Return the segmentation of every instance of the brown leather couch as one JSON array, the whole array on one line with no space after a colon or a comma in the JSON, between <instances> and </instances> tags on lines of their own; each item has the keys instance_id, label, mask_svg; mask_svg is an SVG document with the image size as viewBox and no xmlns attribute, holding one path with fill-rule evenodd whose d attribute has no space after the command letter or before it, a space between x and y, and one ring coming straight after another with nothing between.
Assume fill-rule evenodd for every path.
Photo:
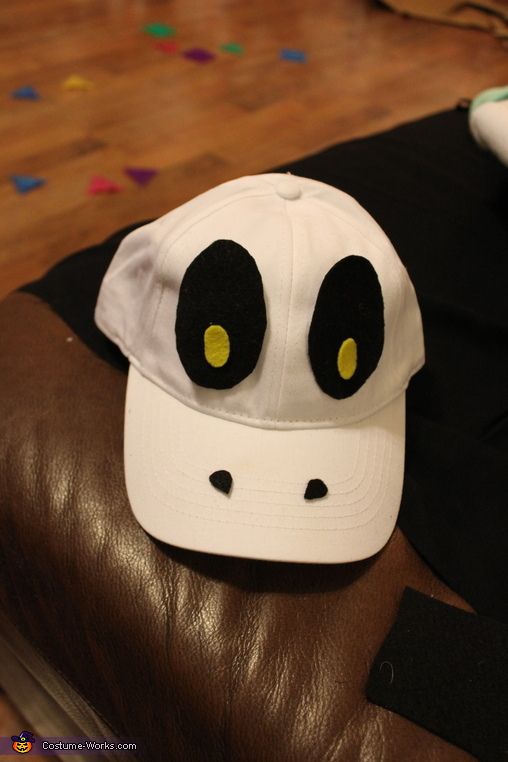
<instances>
[{"instance_id":1,"label":"brown leather couch","mask_svg":"<svg viewBox=\"0 0 508 762\"><path fill-rule=\"evenodd\" d=\"M0 305L0 502L2 515L0 585L2 612L31 645L93 708L120 737L138 737L143 744L138 758L149 761L339 762L353 760L459 761L473 758L407 720L366 701L364 688L372 662L393 621L406 584L457 606L467 605L434 576L397 529L387 547L373 559L343 566L280 564L200 554L160 544L145 534L131 514L123 479L122 429L126 376L95 356L49 307L31 294L14 293Z\"/></svg>"}]
</instances>

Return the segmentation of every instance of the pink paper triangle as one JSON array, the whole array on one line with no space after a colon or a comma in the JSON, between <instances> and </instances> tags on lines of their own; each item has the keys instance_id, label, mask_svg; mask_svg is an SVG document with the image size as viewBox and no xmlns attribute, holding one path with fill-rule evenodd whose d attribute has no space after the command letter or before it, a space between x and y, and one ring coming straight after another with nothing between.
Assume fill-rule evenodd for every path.
<instances>
[{"instance_id":1,"label":"pink paper triangle","mask_svg":"<svg viewBox=\"0 0 508 762\"><path fill-rule=\"evenodd\" d=\"M151 181L158 172L158 170L149 168L133 167L124 167L124 173L129 176L132 180L140 185L144 185Z\"/></svg>"},{"instance_id":2,"label":"pink paper triangle","mask_svg":"<svg viewBox=\"0 0 508 762\"><path fill-rule=\"evenodd\" d=\"M102 176L97 175L92 177L88 187L88 193L93 195L103 193L115 193L121 191L123 186Z\"/></svg>"},{"instance_id":3,"label":"pink paper triangle","mask_svg":"<svg viewBox=\"0 0 508 762\"><path fill-rule=\"evenodd\" d=\"M155 47L165 53L170 54L175 53L178 49L178 45L176 42L168 41L164 41L157 43Z\"/></svg>"}]
</instances>

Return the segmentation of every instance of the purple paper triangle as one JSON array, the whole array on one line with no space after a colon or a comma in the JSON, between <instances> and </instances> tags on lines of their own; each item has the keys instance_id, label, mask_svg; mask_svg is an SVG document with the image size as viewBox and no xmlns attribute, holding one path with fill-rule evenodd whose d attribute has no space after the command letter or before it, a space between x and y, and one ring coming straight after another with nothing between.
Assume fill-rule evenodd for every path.
<instances>
[{"instance_id":1,"label":"purple paper triangle","mask_svg":"<svg viewBox=\"0 0 508 762\"><path fill-rule=\"evenodd\" d=\"M151 181L158 172L158 170L149 168L125 167L123 172L130 177L134 181L140 185L144 185Z\"/></svg>"},{"instance_id":2,"label":"purple paper triangle","mask_svg":"<svg viewBox=\"0 0 508 762\"><path fill-rule=\"evenodd\" d=\"M195 61L201 63L206 63L216 58L215 54L205 49L201 48L193 48L187 50L183 52L183 56L187 58Z\"/></svg>"}]
</instances>

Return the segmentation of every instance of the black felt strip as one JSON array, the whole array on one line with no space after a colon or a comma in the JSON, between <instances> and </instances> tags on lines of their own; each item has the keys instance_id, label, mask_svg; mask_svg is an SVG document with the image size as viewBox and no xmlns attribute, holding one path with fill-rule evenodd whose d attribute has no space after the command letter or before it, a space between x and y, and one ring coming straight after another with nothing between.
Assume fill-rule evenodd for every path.
<instances>
[{"instance_id":1,"label":"black felt strip","mask_svg":"<svg viewBox=\"0 0 508 762\"><path fill-rule=\"evenodd\" d=\"M487 618L461 610L406 587L395 623L377 655L371 670L366 691L369 700L385 708L400 714L478 757L483 762L501 762L508 759L508 626Z\"/></svg>"}]
</instances>

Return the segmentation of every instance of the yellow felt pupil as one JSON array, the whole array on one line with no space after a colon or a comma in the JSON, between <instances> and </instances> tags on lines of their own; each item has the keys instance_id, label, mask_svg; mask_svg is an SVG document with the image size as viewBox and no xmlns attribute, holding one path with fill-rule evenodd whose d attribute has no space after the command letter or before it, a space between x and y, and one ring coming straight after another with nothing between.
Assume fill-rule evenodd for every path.
<instances>
[{"instance_id":1,"label":"yellow felt pupil","mask_svg":"<svg viewBox=\"0 0 508 762\"><path fill-rule=\"evenodd\" d=\"M230 343L227 331L221 325L211 325L204 331L204 352L206 360L211 367L218 368L224 366L229 359L230 351Z\"/></svg>"},{"instance_id":2,"label":"yellow felt pupil","mask_svg":"<svg viewBox=\"0 0 508 762\"><path fill-rule=\"evenodd\" d=\"M337 358L337 365L340 376L345 380L349 380L355 373L357 366L357 344L353 338L348 338L341 343Z\"/></svg>"}]
</instances>

